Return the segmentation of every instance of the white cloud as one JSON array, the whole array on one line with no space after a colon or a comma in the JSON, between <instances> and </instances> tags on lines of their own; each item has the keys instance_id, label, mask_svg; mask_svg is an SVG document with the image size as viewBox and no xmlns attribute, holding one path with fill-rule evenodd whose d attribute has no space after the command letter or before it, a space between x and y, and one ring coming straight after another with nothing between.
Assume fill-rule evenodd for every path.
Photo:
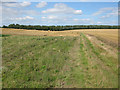
<instances>
[{"instance_id":1,"label":"white cloud","mask_svg":"<svg viewBox=\"0 0 120 90\"><path fill-rule=\"evenodd\" d=\"M111 16L108 15L104 15L106 16L101 16L101 18L109 18Z\"/></svg>"},{"instance_id":2,"label":"white cloud","mask_svg":"<svg viewBox=\"0 0 120 90\"><path fill-rule=\"evenodd\" d=\"M12 2L13 3L10 2L8 3L3 3L4 6L9 7L17 7L19 4L15 2L14 3Z\"/></svg>"},{"instance_id":3,"label":"white cloud","mask_svg":"<svg viewBox=\"0 0 120 90\"><path fill-rule=\"evenodd\" d=\"M40 12L38 12L34 10L23 10L19 11L19 13L23 14L32 15L36 15L34 16L39 15L40 15Z\"/></svg>"},{"instance_id":4,"label":"white cloud","mask_svg":"<svg viewBox=\"0 0 120 90\"><path fill-rule=\"evenodd\" d=\"M17 21L22 20L31 20L35 18L28 16L26 16L24 17L12 18L9 19L14 20L19 20Z\"/></svg>"},{"instance_id":5,"label":"white cloud","mask_svg":"<svg viewBox=\"0 0 120 90\"><path fill-rule=\"evenodd\" d=\"M20 3L20 7L21 6L25 7L31 5L31 3L29 2L24 1L23 3Z\"/></svg>"},{"instance_id":6,"label":"white cloud","mask_svg":"<svg viewBox=\"0 0 120 90\"><path fill-rule=\"evenodd\" d=\"M92 17L93 16L94 16L103 15L99 17L102 19L113 17L118 16L118 7L108 7L106 8L102 8L97 11L98 12L93 13Z\"/></svg>"},{"instance_id":7,"label":"white cloud","mask_svg":"<svg viewBox=\"0 0 120 90\"><path fill-rule=\"evenodd\" d=\"M103 18L109 18L113 16L118 16L118 8L114 8L116 7L112 8L110 8L112 9L108 11L110 12L105 12L105 15L101 17L101 18L105 19Z\"/></svg>"},{"instance_id":8,"label":"white cloud","mask_svg":"<svg viewBox=\"0 0 120 90\"><path fill-rule=\"evenodd\" d=\"M24 16L31 16L29 17L34 16L38 15L36 16L40 15L40 12L38 12L34 10L26 10L22 8L18 10L18 8L17 8L3 7L1 8L0 9L2 9L2 15L0 14L2 17L2 19L1 18L0 20L2 20L2 23L2 24L7 25L11 24L12 23L18 23L25 24L25 23L29 24L33 24L35 20L35 17L33 21L32 18L26 17L25 19Z\"/></svg>"},{"instance_id":9,"label":"white cloud","mask_svg":"<svg viewBox=\"0 0 120 90\"><path fill-rule=\"evenodd\" d=\"M102 22L98 21L97 24L102 24Z\"/></svg>"},{"instance_id":10,"label":"white cloud","mask_svg":"<svg viewBox=\"0 0 120 90\"><path fill-rule=\"evenodd\" d=\"M74 14L82 14L82 10L76 10L75 9Z\"/></svg>"},{"instance_id":11,"label":"white cloud","mask_svg":"<svg viewBox=\"0 0 120 90\"><path fill-rule=\"evenodd\" d=\"M75 21L90 21L90 19L72 19Z\"/></svg>"},{"instance_id":12,"label":"white cloud","mask_svg":"<svg viewBox=\"0 0 120 90\"><path fill-rule=\"evenodd\" d=\"M55 8L48 9L41 12L44 13L54 13L61 14L59 13L66 14L64 13L69 14L82 14L82 10L76 10L70 7L69 7L66 5L62 3L57 3L59 4L55 4L54 7Z\"/></svg>"},{"instance_id":13,"label":"white cloud","mask_svg":"<svg viewBox=\"0 0 120 90\"><path fill-rule=\"evenodd\" d=\"M18 10L17 8L13 8L3 7L2 10L2 14L4 18L9 17L15 17L23 15L29 16L30 15L39 15L41 13L34 10L26 10L22 9Z\"/></svg>"},{"instance_id":14,"label":"white cloud","mask_svg":"<svg viewBox=\"0 0 120 90\"><path fill-rule=\"evenodd\" d=\"M42 8L46 6L47 4L47 2L43 1L42 2L37 4L36 7L38 8Z\"/></svg>"},{"instance_id":15,"label":"white cloud","mask_svg":"<svg viewBox=\"0 0 120 90\"><path fill-rule=\"evenodd\" d=\"M72 19L75 21L79 21L79 19Z\"/></svg>"},{"instance_id":16,"label":"white cloud","mask_svg":"<svg viewBox=\"0 0 120 90\"><path fill-rule=\"evenodd\" d=\"M4 8L3 6L2 11L3 16L2 14L2 16L6 18L6 17L10 17L12 16L15 17L16 16L21 12L15 9L9 8Z\"/></svg>"},{"instance_id":17,"label":"white cloud","mask_svg":"<svg viewBox=\"0 0 120 90\"><path fill-rule=\"evenodd\" d=\"M51 15L49 16L44 17L43 15L42 19L47 19L51 20L55 19L59 19L58 16Z\"/></svg>"},{"instance_id":18,"label":"white cloud","mask_svg":"<svg viewBox=\"0 0 120 90\"><path fill-rule=\"evenodd\" d=\"M50 16L45 16L41 17L42 22L46 23L47 24L53 23L51 24L55 23L53 24L61 23L65 23L65 21L66 17L62 16L61 17L54 15L48 15ZM62 22L61 20L62 18Z\"/></svg>"},{"instance_id":19,"label":"white cloud","mask_svg":"<svg viewBox=\"0 0 120 90\"><path fill-rule=\"evenodd\" d=\"M42 19L45 19L47 17L42 17Z\"/></svg>"},{"instance_id":20,"label":"white cloud","mask_svg":"<svg viewBox=\"0 0 120 90\"><path fill-rule=\"evenodd\" d=\"M47 24L51 24L49 25L54 24L52 25L57 24L67 24L72 20L71 17L72 16L68 16L54 15L47 15L49 16L45 16L41 17L42 23Z\"/></svg>"},{"instance_id":21,"label":"white cloud","mask_svg":"<svg viewBox=\"0 0 120 90\"><path fill-rule=\"evenodd\" d=\"M32 12L30 11L29 13L29 10L19 10L11 8L3 8L2 17L2 24L4 25L8 25L12 23L26 24L33 24L35 20L35 18L31 16L28 16L33 14L29 14Z\"/></svg>"},{"instance_id":22,"label":"white cloud","mask_svg":"<svg viewBox=\"0 0 120 90\"><path fill-rule=\"evenodd\" d=\"M116 8L114 7L108 7L106 8L102 8L98 11L93 14L93 16L95 16L105 13L109 11L115 11Z\"/></svg>"},{"instance_id":23,"label":"white cloud","mask_svg":"<svg viewBox=\"0 0 120 90\"><path fill-rule=\"evenodd\" d=\"M70 16L63 16L59 15L61 16L57 15L48 15L50 16L45 16L41 17L41 19L43 23L51 24L55 25L53 24L62 24L60 25L65 24L63 25L70 24L93 24L94 22L94 21L88 18L84 19L74 18Z\"/></svg>"},{"instance_id":24,"label":"white cloud","mask_svg":"<svg viewBox=\"0 0 120 90\"><path fill-rule=\"evenodd\" d=\"M88 18L84 19L79 19L75 18L74 20L73 18L73 23L76 24L94 24L94 21L93 20Z\"/></svg>"},{"instance_id":25,"label":"white cloud","mask_svg":"<svg viewBox=\"0 0 120 90\"><path fill-rule=\"evenodd\" d=\"M25 2L27 1L21 3L15 2L9 2L3 3L3 6L10 7L25 7L31 5L31 3L29 2Z\"/></svg>"},{"instance_id":26,"label":"white cloud","mask_svg":"<svg viewBox=\"0 0 120 90\"><path fill-rule=\"evenodd\" d=\"M111 19L105 20L101 20L100 18L100 20L95 22L95 24L100 25L117 25L118 24L118 20L117 19L115 20L116 19L110 20Z\"/></svg>"},{"instance_id":27,"label":"white cloud","mask_svg":"<svg viewBox=\"0 0 120 90\"><path fill-rule=\"evenodd\" d=\"M17 0L0 0L3 2L17 2Z\"/></svg>"}]
</instances>

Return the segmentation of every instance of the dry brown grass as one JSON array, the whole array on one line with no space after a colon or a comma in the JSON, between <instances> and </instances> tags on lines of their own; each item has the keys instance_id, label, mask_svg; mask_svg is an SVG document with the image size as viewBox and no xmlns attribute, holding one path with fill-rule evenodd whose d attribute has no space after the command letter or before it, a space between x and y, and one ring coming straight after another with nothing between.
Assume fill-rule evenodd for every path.
<instances>
[{"instance_id":1,"label":"dry brown grass","mask_svg":"<svg viewBox=\"0 0 120 90\"><path fill-rule=\"evenodd\" d=\"M94 35L95 36L101 39L104 39L106 41L104 42L109 42L113 43L118 44L118 29L98 29L98 30L84 31L82 31L86 34Z\"/></svg>"},{"instance_id":2,"label":"dry brown grass","mask_svg":"<svg viewBox=\"0 0 120 90\"><path fill-rule=\"evenodd\" d=\"M4 28L0 30L0 33L2 30L2 34L6 34L17 35L26 35L41 36L79 36L81 32L87 34L94 35L94 36L102 38L109 41L117 44L118 42L118 29L87 29L75 30L61 31L48 31L36 30L32 30L18 29L10 29Z\"/></svg>"},{"instance_id":3,"label":"dry brown grass","mask_svg":"<svg viewBox=\"0 0 120 90\"><path fill-rule=\"evenodd\" d=\"M6 34L19 35L31 35L35 36L33 35L38 36L79 36L79 33L78 32L70 31L48 31L36 30L32 30L18 29L7 29L3 28L2 30L2 34Z\"/></svg>"}]
</instances>

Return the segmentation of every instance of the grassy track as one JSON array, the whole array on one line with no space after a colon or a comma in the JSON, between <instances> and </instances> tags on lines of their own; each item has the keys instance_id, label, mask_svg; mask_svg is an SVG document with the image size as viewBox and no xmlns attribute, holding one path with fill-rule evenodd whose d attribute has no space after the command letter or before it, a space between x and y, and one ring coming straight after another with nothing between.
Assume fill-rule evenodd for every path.
<instances>
[{"instance_id":1,"label":"grassy track","mask_svg":"<svg viewBox=\"0 0 120 90\"><path fill-rule=\"evenodd\" d=\"M31 87L41 88L46 87L44 88L53 87L77 87L86 88L90 87L91 88L97 87L102 88L108 87L117 88L118 86L118 78L117 57L115 57L110 54L105 50L98 45L95 44L90 41L86 35L82 34L76 37L66 37L68 36L60 37L52 37L30 36L16 36L12 35L10 36L2 37L3 41L3 49L2 53L3 59L3 73L2 71L3 79L2 77L3 83L3 87L7 88L8 87L19 88L28 87L33 88Z\"/></svg>"},{"instance_id":2,"label":"grassy track","mask_svg":"<svg viewBox=\"0 0 120 90\"><path fill-rule=\"evenodd\" d=\"M109 53L100 55L102 54L100 53L107 52L99 47L93 45L84 34L81 34L80 38L79 43L75 44L75 46L77 45L81 46L78 48L80 49L76 51L80 53L76 53L77 56L75 56L80 58L74 58L70 63L69 61L70 67L71 68L72 66L72 69L69 69L69 73L66 73L66 77L68 74L67 80L66 78L65 85L62 87L70 87L75 88L73 87L86 88L105 88L109 87L110 88L112 87L117 88L118 86L118 73L117 62L117 58L113 58L111 55L109 58Z\"/></svg>"}]
</instances>

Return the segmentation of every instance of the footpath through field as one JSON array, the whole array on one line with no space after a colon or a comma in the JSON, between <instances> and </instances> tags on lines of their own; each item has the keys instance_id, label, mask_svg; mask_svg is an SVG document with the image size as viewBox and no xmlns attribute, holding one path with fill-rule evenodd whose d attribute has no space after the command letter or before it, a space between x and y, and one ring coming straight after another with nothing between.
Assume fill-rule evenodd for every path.
<instances>
[{"instance_id":1,"label":"footpath through field","mask_svg":"<svg viewBox=\"0 0 120 90\"><path fill-rule=\"evenodd\" d=\"M65 68L63 68L63 74L66 76L64 80L63 78L61 81L61 86L59 87L63 87L67 88L71 87L73 88L77 87L82 88L117 88L118 86L118 67L117 62L118 64L117 52L113 54L112 55L110 51L108 52L105 48L101 48L107 45L106 44L98 40L98 41L102 43L95 43L89 39L88 35L81 34L77 39L75 43L73 48L71 49L69 54L70 58L69 62L67 62ZM114 48L110 47L109 47L110 50ZM90 37L93 38L95 37Z\"/></svg>"}]
</instances>

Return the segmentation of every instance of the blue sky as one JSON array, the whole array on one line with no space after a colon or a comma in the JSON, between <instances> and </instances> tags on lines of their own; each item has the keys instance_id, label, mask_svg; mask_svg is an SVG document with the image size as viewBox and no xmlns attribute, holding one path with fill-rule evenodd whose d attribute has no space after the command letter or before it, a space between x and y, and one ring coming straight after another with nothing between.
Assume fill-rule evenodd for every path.
<instances>
[{"instance_id":1,"label":"blue sky","mask_svg":"<svg viewBox=\"0 0 120 90\"><path fill-rule=\"evenodd\" d=\"M2 24L4 25L8 25L12 23L15 23L29 25L117 25L118 23L118 4L117 0L108 0L112 2L91 2L87 2L88 1L86 0L82 0L86 2L47 2L43 1L37 2L27 2L24 0L26 2L15 2L17 3L3 2L2 5Z\"/></svg>"},{"instance_id":2,"label":"blue sky","mask_svg":"<svg viewBox=\"0 0 120 90\"><path fill-rule=\"evenodd\" d=\"M43 1L48 2L119 2L119 0L29 0L30 3L31 2L39 2ZM3 2L21 2L28 1L28 0L0 0Z\"/></svg>"}]
</instances>

